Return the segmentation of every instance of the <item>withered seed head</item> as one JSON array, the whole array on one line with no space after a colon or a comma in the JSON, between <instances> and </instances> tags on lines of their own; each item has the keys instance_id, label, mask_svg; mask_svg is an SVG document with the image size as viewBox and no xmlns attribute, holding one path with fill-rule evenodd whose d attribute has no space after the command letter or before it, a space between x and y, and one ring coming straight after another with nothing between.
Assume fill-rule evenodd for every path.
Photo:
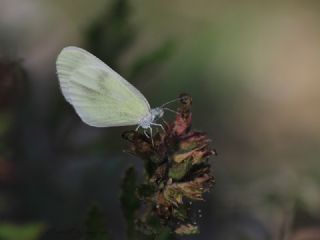
<instances>
[{"instance_id":1,"label":"withered seed head","mask_svg":"<svg viewBox=\"0 0 320 240\"><path fill-rule=\"evenodd\" d=\"M198 226L190 224L191 201L196 201L203 200L203 193L208 192L214 183L214 178L210 171L210 165L207 159L212 155L216 155L215 151L208 145L211 141L205 133L191 130L192 116L191 110L192 98L187 94L182 94L179 96L181 104L178 109L178 113L174 121L165 126L165 131L158 132L153 137L154 144L142 133L134 131L128 131L123 134L123 138L128 141L128 151L144 160L146 172L146 180L142 185L153 190L150 196L150 191L140 191L144 188L138 187L138 193L140 198L149 206L143 215L153 215L157 217L164 226L172 228L172 232L181 235L198 233ZM140 218L140 223L149 224ZM190 204L185 203L190 201Z\"/></svg>"}]
</instances>

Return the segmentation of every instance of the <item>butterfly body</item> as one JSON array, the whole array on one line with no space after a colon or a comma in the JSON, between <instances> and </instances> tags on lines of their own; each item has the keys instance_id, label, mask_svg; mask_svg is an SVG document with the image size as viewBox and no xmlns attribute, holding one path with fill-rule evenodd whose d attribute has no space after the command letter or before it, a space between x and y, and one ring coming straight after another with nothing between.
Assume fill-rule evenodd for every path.
<instances>
[{"instance_id":1,"label":"butterfly body","mask_svg":"<svg viewBox=\"0 0 320 240\"><path fill-rule=\"evenodd\" d=\"M150 110L149 114L144 117L140 120L138 124L138 128L140 127L144 129L148 129L153 125L159 125L155 122L164 115L164 110L162 108L158 107Z\"/></svg>"}]
</instances>

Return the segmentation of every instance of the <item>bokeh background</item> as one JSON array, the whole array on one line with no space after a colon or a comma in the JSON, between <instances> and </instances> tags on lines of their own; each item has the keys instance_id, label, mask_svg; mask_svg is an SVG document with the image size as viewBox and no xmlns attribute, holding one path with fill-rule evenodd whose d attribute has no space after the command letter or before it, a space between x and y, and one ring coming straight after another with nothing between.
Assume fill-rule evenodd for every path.
<instances>
[{"instance_id":1,"label":"bokeh background","mask_svg":"<svg viewBox=\"0 0 320 240\"><path fill-rule=\"evenodd\" d=\"M211 160L217 184L200 206L204 216L199 220L201 233L187 239L246 240L284 239L289 240L311 240L320 239L320 6L317 1L262 1L176 0L172 1L128 0L78 0L74 1L52 0L0 0L0 240L82 239L81 230L91 205L98 204L105 219L108 231L114 239L125 239L125 226L119 201L121 179L126 168L132 165L141 170L141 161L123 153L125 143L120 134L128 128L97 129L85 125L63 98L59 89L55 66L56 56L64 46L73 45L83 47L98 56L141 90L153 107L177 97L182 92L187 92L193 96L194 127L208 132L219 155ZM167 119L173 118L169 113Z\"/></svg>"}]
</instances>

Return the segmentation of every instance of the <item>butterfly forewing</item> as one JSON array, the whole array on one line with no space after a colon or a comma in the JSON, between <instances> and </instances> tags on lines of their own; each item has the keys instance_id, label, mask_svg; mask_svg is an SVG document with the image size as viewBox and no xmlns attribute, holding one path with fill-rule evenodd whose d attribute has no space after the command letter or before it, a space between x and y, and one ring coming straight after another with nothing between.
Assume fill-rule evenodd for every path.
<instances>
[{"instance_id":1,"label":"butterfly forewing","mask_svg":"<svg viewBox=\"0 0 320 240\"><path fill-rule=\"evenodd\" d=\"M72 104L78 114L84 122L92 126L101 127L117 126L134 125L138 124L139 120L148 114L150 110L149 104L143 95L133 86L95 56L84 50L76 47L67 47L62 50L57 59L57 70L61 88L64 96L68 102Z\"/></svg>"}]
</instances>

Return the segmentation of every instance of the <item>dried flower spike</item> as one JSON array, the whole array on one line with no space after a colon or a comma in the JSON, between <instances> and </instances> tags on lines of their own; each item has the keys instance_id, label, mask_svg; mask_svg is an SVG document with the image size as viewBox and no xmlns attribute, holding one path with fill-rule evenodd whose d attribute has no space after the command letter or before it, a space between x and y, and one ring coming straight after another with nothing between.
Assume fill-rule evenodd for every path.
<instances>
[{"instance_id":1,"label":"dried flower spike","mask_svg":"<svg viewBox=\"0 0 320 240\"><path fill-rule=\"evenodd\" d=\"M140 227L144 224L146 229L150 229L150 219L157 219L161 226L170 228L173 233L180 235L188 235L198 233L198 225L192 224L191 213L191 201L199 201L204 199L204 193L209 191L214 183L214 178L210 170L209 157L216 154L215 150L211 149L209 145L211 141L204 132L195 131L191 129L192 119L191 107L192 103L192 98L186 94L180 94L180 104L174 121L165 125L165 131L159 131L153 137L153 142L142 133L131 131L126 132L122 135L129 142L127 151L143 160L145 165L146 177L144 183L137 187L137 194L140 200L144 203L143 214L138 219Z\"/></svg>"}]
</instances>

